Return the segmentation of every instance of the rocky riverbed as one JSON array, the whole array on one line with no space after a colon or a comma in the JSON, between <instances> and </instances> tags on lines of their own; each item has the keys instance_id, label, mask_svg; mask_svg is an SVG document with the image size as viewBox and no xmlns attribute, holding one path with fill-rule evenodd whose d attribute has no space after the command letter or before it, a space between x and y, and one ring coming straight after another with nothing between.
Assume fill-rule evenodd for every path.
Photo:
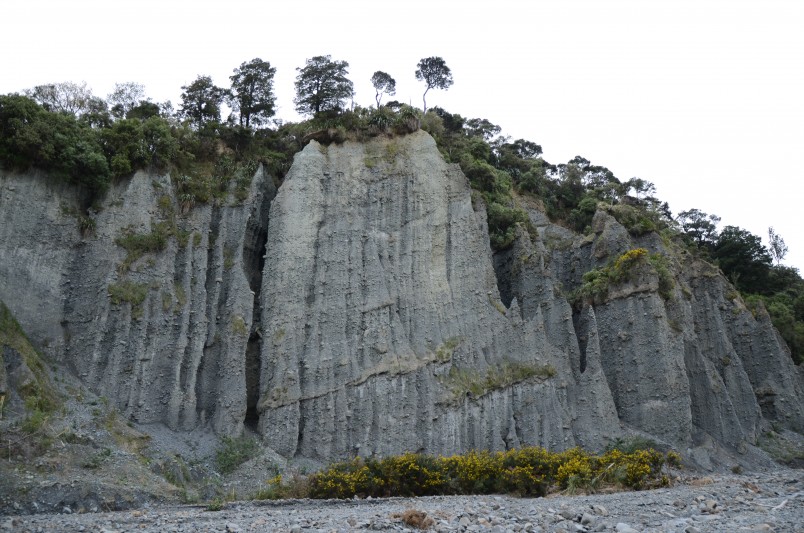
<instances>
[{"instance_id":1,"label":"rocky riverbed","mask_svg":"<svg viewBox=\"0 0 804 533\"><path fill-rule=\"evenodd\" d=\"M766 473L742 475L717 475L679 480L673 487L648 491L573 496L557 495L545 498L527 499L508 496L465 496L344 500L304 500L232 502L215 511L203 506L175 506L153 507L124 512L73 514L67 508L63 514L12 516L0 519L0 529L24 532L54 531L75 532L242 532L261 531L315 532L382 531L414 531L425 527L433 531L534 532L658 532L673 533L738 532L804 532L804 477L801 470L784 469Z\"/></svg>"}]
</instances>

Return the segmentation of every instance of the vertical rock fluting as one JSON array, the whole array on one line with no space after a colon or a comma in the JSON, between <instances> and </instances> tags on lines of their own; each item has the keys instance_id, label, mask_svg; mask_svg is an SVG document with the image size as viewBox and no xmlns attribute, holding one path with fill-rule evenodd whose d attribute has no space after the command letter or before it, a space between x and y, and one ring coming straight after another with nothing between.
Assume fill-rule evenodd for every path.
<instances>
[{"instance_id":1,"label":"vertical rock fluting","mask_svg":"<svg viewBox=\"0 0 804 533\"><path fill-rule=\"evenodd\" d=\"M804 430L804 393L788 349L773 327L766 312L760 307L756 317L746 308L735 289L712 267L699 261L690 263L682 276L691 289L690 303L692 315L689 326L695 334L688 344L688 351L701 359L696 378L713 380L716 388L728 391L729 403L719 408L706 405L699 409L702 427L718 429L713 431L715 435L724 435L724 440L735 440L738 434L752 444L760 432L760 420L764 417L796 431ZM705 390L700 393L701 401L710 404L715 400L707 397Z\"/></svg>"},{"instance_id":2,"label":"vertical rock fluting","mask_svg":"<svg viewBox=\"0 0 804 533\"><path fill-rule=\"evenodd\" d=\"M259 169L245 202L221 201L180 214L169 177L141 173L112 187L94 218L95 234L82 236L76 214L83 200L74 189L54 184L42 176L0 173L0 295L43 353L64 364L130 419L187 431L204 425L222 434L239 434L245 423L258 429L266 444L282 454L323 460L414 451L447 453L538 444L557 450L577 445L598 449L634 430L703 458L725 449L752 460L753 445L769 420L800 432L804 427L802 377L762 308L753 315L717 269L649 233L636 238L603 209L596 214L588 236L551 224L544 214L531 208L532 236L521 229L512 247L491 256L483 202L473 206L469 184L457 166L444 164L431 137L421 133L325 147L313 141L299 154L279 192ZM611 286L606 297L583 303L573 296L588 270L612 264L621 254L639 246L665 256L673 274L672 289L660 291L660 272L647 263ZM164 250L144 254L126 267L126 250L115 242L128 233L146 235L159 228L169 231Z\"/></svg>"},{"instance_id":3,"label":"vertical rock fluting","mask_svg":"<svg viewBox=\"0 0 804 533\"><path fill-rule=\"evenodd\" d=\"M324 147L312 141L297 157L271 208L263 286L263 339L260 414L260 429L267 444L283 454L327 459L420 450L447 453L473 447L499 449L518 444L543 444L558 448L574 445L566 401L566 359L547 350L544 327L505 308L500 300L490 256L484 210L474 211L467 180L457 167L444 164L430 135L420 132L408 136ZM462 371L478 379L499 366L514 363L542 369L551 363L558 370L556 378L532 377L476 395L456 396L449 383Z\"/></svg>"},{"instance_id":4,"label":"vertical rock fluting","mask_svg":"<svg viewBox=\"0 0 804 533\"><path fill-rule=\"evenodd\" d=\"M763 408L765 416L792 429L800 428L803 418L801 405L804 400L796 369L765 314L754 319L737 294L714 266L686 257L683 267L675 266L676 276L670 294L660 295L658 273L648 266L640 270L628 280L611 287L607 296L593 306L603 369L621 420L628 425L680 447L693 446L711 437L728 449L743 452L747 444L756 444L762 418L757 398L767 403ZM565 233L542 220L540 234L553 238L552 263L565 288L571 290L579 286L583 272L612 263L625 251L639 247L664 255L671 264L676 254L651 233L635 239L611 216L599 210L593 222L593 234L571 240L555 238ZM534 298L533 291L525 291L519 299ZM536 291L537 301L544 291Z\"/></svg>"},{"instance_id":5,"label":"vertical rock fluting","mask_svg":"<svg viewBox=\"0 0 804 533\"><path fill-rule=\"evenodd\" d=\"M127 417L144 424L162 422L174 429L184 430L208 423L219 433L239 434L246 414L246 347L252 322L254 295L248 283L252 266L243 262L248 219L263 220L259 213L274 195L273 185L260 169L252 182L249 198L241 205L198 206L184 216L177 216L178 204L168 177L141 172L110 189L95 217L95 232L82 239L75 216L69 214L79 202L69 193L50 186L45 180L15 175L12 188L23 193L1 210L18 232L0 247L0 264L10 270L0 294L16 301L13 311L24 320L36 343L55 359L62 361L97 393L104 396ZM125 250L115 242L128 232L144 235L154 231L159 224L169 228L164 250L143 256L124 268ZM121 289L120 301L114 304L110 294L114 288ZM25 224L28 213L38 214L38 223Z\"/></svg>"},{"instance_id":6,"label":"vertical rock fluting","mask_svg":"<svg viewBox=\"0 0 804 533\"><path fill-rule=\"evenodd\" d=\"M614 402L601 363L599 339L594 311L590 307L578 316L574 324L572 309L552 271L552 258L539 236L534 240L524 231L520 230L512 247L494 254L494 265L504 300L517 302L523 318L531 320L543 336L541 351L552 354L566 385L565 408L572 413L572 430L577 444L592 449L601 449L613 439L622 435Z\"/></svg>"},{"instance_id":7,"label":"vertical rock fluting","mask_svg":"<svg viewBox=\"0 0 804 533\"><path fill-rule=\"evenodd\" d=\"M680 335L670 325L663 300L656 292L645 291L643 286L639 292L613 299L595 308L601 348L601 359L620 418L630 425L676 445L688 445L691 441L691 428L690 393L684 361L684 345Z\"/></svg>"}]
</instances>

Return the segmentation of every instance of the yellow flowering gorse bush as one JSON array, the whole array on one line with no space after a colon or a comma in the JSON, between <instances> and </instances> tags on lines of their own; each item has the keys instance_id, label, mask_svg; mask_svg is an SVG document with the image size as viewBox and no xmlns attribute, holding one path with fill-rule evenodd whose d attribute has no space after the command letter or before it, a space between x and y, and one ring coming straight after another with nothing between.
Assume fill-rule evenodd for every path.
<instances>
[{"instance_id":1,"label":"yellow flowering gorse bush","mask_svg":"<svg viewBox=\"0 0 804 533\"><path fill-rule=\"evenodd\" d=\"M503 452L471 451L464 454L445 457L411 453L382 459L356 458L351 461L334 464L310 478L310 496L314 498L349 498L355 495L366 497L507 493L529 496L544 496L548 491L580 487L591 491L601 485L618 486L636 489L665 485L669 481L662 471L665 463L677 465L681 458L672 451L666 455L653 449L637 450L627 454L615 448L601 455L594 455L577 448L556 453L537 447L527 447Z\"/></svg>"}]
</instances>

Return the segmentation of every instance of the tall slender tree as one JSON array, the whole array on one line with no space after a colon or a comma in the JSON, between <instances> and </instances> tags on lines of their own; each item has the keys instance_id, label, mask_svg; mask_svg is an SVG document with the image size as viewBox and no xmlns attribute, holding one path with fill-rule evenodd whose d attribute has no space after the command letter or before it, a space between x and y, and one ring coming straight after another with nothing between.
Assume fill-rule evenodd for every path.
<instances>
[{"instance_id":1,"label":"tall slender tree","mask_svg":"<svg viewBox=\"0 0 804 533\"><path fill-rule=\"evenodd\" d=\"M387 94L391 96L395 95L396 87L396 81L388 74L382 71L376 71L372 76L371 81L376 92L375 97L378 110L379 108L381 99L383 94Z\"/></svg>"},{"instance_id":2,"label":"tall slender tree","mask_svg":"<svg viewBox=\"0 0 804 533\"><path fill-rule=\"evenodd\" d=\"M425 82L426 88L423 97L423 110L425 113L427 109L426 100L426 94L431 89L440 89L447 90L453 83L452 72L441 57L434 56L421 59L417 65L415 76L417 80Z\"/></svg>"},{"instance_id":3,"label":"tall slender tree","mask_svg":"<svg viewBox=\"0 0 804 533\"><path fill-rule=\"evenodd\" d=\"M769 244L769 251L777 266L779 265L786 255L788 251L788 248L783 238L776 232L772 226L768 228Z\"/></svg>"}]
</instances>

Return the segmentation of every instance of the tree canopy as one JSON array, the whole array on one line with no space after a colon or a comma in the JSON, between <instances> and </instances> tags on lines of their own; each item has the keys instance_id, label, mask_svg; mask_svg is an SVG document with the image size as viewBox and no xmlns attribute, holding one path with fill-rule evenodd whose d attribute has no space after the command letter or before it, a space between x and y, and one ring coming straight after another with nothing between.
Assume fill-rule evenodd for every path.
<instances>
[{"instance_id":1,"label":"tree canopy","mask_svg":"<svg viewBox=\"0 0 804 533\"><path fill-rule=\"evenodd\" d=\"M761 238L741 228L734 226L726 226L720 233L715 243L714 249L712 254L727 277L740 289L747 292L758 293L764 292L768 277L768 272L772 263L771 256L761 242Z\"/></svg>"},{"instance_id":2,"label":"tree canopy","mask_svg":"<svg viewBox=\"0 0 804 533\"><path fill-rule=\"evenodd\" d=\"M301 68L297 68L298 74L295 82L296 94L294 101L296 105L296 111L302 114L315 115L324 111L338 111L343 109L345 100L354 96L353 83L347 78L349 64L345 61L332 60L330 55L316 56L306 60L306 65Z\"/></svg>"},{"instance_id":3,"label":"tree canopy","mask_svg":"<svg viewBox=\"0 0 804 533\"><path fill-rule=\"evenodd\" d=\"M453 83L452 72L441 57L434 56L421 59L417 65L417 69L414 74L417 80L425 82L426 88L423 94L423 111L427 112L426 95L430 89L440 89L447 90Z\"/></svg>"},{"instance_id":4,"label":"tree canopy","mask_svg":"<svg viewBox=\"0 0 804 533\"><path fill-rule=\"evenodd\" d=\"M387 73L380 71L376 71L372 76L371 81L376 92L375 97L378 109L380 106L380 102L383 94L387 94L392 97L396 92L396 81Z\"/></svg>"},{"instance_id":5,"label":"tree canopy","mask_svg":"<svg viewBox=\"0 0 804 533\"><path fill-rule=\"evenodd\" d=\"M489 141L501 132L501 127L492 123L484 118L474 118L466 121L464 126L467 130L467 133L471 136L481 136L485 141Z\"/></svg>"},{"instance_id":6,"label":"tree canopy","mask_svg":"<svg viewBox=\"0 0 804 533\"><path fill-rule=\"evenodd\" d=\"M244 62L238 68L234 69L234 74L230 77L231 83L231 95L230 102L233 110L239 113L239 121L240 125L248 128L252 125L260 126L266 123L275 113L275 98L273 88L273 81L276 69L271 67L270 63L259 58L255 58L248 62Z\"/></svg>"},{"instance_id":7,"label":"tree canopy","mask_svg":"<svg viewBox=\"0 0 804 533\"><path fill-rule=\"evenodd\" d=\"M87 86L86 82L77 83L73 82L61 82L36 86L32 89L26 90L25 94L34 100L47 110L54 112L66 112L77 116L87 111L92 97L92 92Z\"/></svg>"},{"instance_id":8,"label":"tree canopy","mask_svg":"<svg viewBox=\"0 0 804 533\"><path fill-rule=\"evenodd\" d=\"M147 101L145 96L144 85L134 82L115 83L114 89L107 97L107 101L110 107L111 114L118 119L125 118L129 111L140 104L140 102Z\"/></svg>"},{"instance_id":9,"label":"tree canopy","mask_svg":"<svg viewBox=\"0 0 804 533\"><path fill-rule=\"evenodd\" d=\"M704 248L710 249L714 247L717 237L717 225L721 219L717 216L713 214L709 214L697 209L691 209L689 210L680 212L677 217L677 221L681 226L682 231L696 244Z\"/></svg>"},{"instance_id":10,"label":"tree canopy","mask_svg":"<svg viewBox=\"0 0 804 533\"><path fill-rule=\"evenodd\" d=\"M223 89L214 85L210 76L199 76L196 80L189 85L182 87L180 115L188 120L198 128L209 122L220 122L220 105L226 93Z\"/></svg>"}]
</instances>

